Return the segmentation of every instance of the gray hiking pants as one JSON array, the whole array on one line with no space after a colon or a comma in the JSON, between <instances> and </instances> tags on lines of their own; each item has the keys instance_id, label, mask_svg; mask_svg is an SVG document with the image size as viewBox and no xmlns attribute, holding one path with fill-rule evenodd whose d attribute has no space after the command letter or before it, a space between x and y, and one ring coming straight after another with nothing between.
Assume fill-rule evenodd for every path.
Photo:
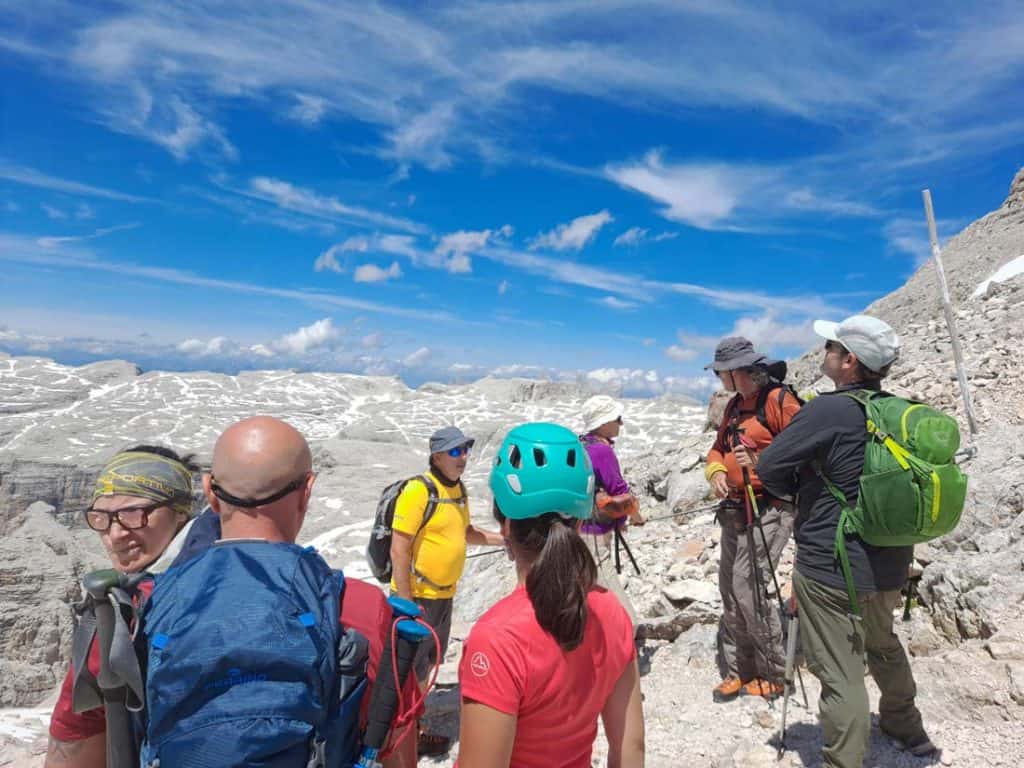
<instances>
[{"instance_id":1,"label":"gray hiking pants","mask_svg":"<svg viewBox=\"0 0 1024 768\"><path fill-rule=\"evenodd\" d=\"M602 534L588 533L580 533L597 565L597 584L614 594L628 614L634 628L635 633L637 621L636 612L620 581L614 562L614 542L613 533ZM628 563L628 559L623 552L622 560Z\"/></svg>"},{"instance_id":2,"label":"gray hiking pants","mask_svg":"<svg viewBox=\"0 0 1024 768\"><path fill-rule=\"evenodd\" d=\"M784 673L785 660L782 629L774 587L764 542L756 524L747 531L738 531L731 515L721 514L722 534L718 581L723 607L718 636L721 665L725 674L735 676L744 681L759 678L781 683ZM794 515L793 505L774 501L762 510L762 526L772 563L776 565L792 530ZM753 568L756 568L762 591L758 596ZM751 551L751 539L755 547Z\"/></svg>"},{"instance_id":3,"label":"gray hiking pants","mask_svg":"<svg viewBox=\"0 0 1024 768\"><path fill-rule=\"evenodd\" d=\"M794 571L793 584L798 603L800 637L809 671L820 680L819 718L823 731L823 765L827 768L862 768L870 736L869 699L865 684L865 662L881 693L879 705L880 727L888 734L905 742L913 740L923 732L921 715L915 704L916 686L904 648L893 631L893 610L902 602L899 590L870 593L861 591L858 596L862 618L859 622L850 617L846 590L832 588Z\"/></svg>"}]
</instances>

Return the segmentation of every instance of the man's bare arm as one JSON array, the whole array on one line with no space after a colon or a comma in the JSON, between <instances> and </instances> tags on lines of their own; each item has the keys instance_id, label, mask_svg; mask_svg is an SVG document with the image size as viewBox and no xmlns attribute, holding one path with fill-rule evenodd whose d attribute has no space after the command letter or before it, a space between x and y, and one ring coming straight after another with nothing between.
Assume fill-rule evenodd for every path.
<instances>
[{"instance_id":1,"label":"man's bare arm","mask_svg":"<svg viewBox=\"0 0 1024 768\"><path fill-rule=\"evenodd\" d=\"M414 536L395 530L392 536L391 551L392 571L396 589L398 596L408 600L412 600L411 576Z\"/></svg>"},{"instance_id":2,"label":"man's bare arm","mask_svg":"<svg viewBox=\"0 0 1024 768\"><path fill-rule=\"evenodd\" d=\"M60 741L51 736L49 739L44 768L106 768L106 736L104 732L81 740L69 741Z\"/></svg>"},{"instance_id":3,"label":"man's bare arm","mask_svg":"<svg viewBox=\"0 0 1024 768\"><path fill-rule=\"evenodd\" d=\"M469 545L479 545L504 546L504 539L500 533L476 528L472 524L466 528L466 540Z\"/></svg>"}]
</instances>

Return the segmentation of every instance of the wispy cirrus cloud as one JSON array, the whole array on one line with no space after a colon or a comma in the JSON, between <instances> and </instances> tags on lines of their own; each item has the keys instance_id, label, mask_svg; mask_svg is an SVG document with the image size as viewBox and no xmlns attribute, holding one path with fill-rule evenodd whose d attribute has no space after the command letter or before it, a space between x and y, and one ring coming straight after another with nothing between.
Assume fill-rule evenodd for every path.
<instances>
[{"instance_id":1,"label":"wispy cirrus cloud","mask_svg":"<svg viewBox=\"0 0 1024 768\"><path fill-rule=\"evenodd\" d=\"M138 222L97 229L92 233L83 235L61 236L47 236L41 237L36 240L37 244L45 248L53 248L62 245L90 240L100 238L116 232L131 230L139 227Z\"/></svg>"},{"instance_id":2,"label":"wispy cirrus cloud","mask_svg":"<svg viewBox=\"0 0 1024 768\"><path fill-rule=\"evenodd\" d=\"M116 262L99 259L87 252L44 248L38 244L37 239L0 233L0 261L91 271L137 277L169 284L209 289L224 292L264 296L300 302L305 304L389 315L411 319L449 322L455 319L449 312L441 310L416 309L400 306L394 306L336 294L274 287L241 281L211 277L173 268L149 266L128 262Z\"/></svg>"},{"instance_id":3,"label":"wispy cirrus cloud","mask_svg":"<svg viewBox=\"0 0 1024 768\"><path fill-rule=\"evenodd\" d=\"M132 203L153 202L151 199L101 187L91 185L50 175L28 167L0 163L0 179L20 184L48 190L76 195L87 196Z\"/></svg>"},{"instance_id":4,"label":"wispy cirrus cloud","mask_svg":"<svg viewBox=\"0 0 1024 768\"><path fill-rule=\"evenodd\" d=\"M529 244L531 250L545 249L559 251L580 251L597 236L598 232L606 225L614 220L608 210L602 210L595 213L581 216L573 219L569 222L560 224L550 231L538 234Z\"/></svg>"},{"instance_id":5,"label":"wispy cirrus cloud","mask_svg":"<svg viewBox=\"0 0 1024 768\"><path fill-rule=\"evenodd\" d=\"M910 156L913 143L937 132L991 126L1008 136L1004 123L1020 112L1019 82L1024 56L1016 43L1024 34L1024 23L1015 2L997 2L958 13L943 6L915 9L913 26L896 6L872 3L873 33L860 33L864 9L833 6L619 0L597 3L565 2L389 6L349 2L269 6L257 14L238 0L218 4L170 6L154 1L87 9L73 4L53 5L45 21L14 5L9 11L16 19L0 38L0 46L13 55L35 59L61 77L83 79L93 86L91 103L117 130L134 131L180 157L206 145L223 153L228 147L215 115L241 100L324 119L321 110L376 127L381 155L434 168L447 167L465 153L495 152L495 125L528 108L541 90L595 98L638 111L679 107L758 111L825 125L843 125L846 143L896 158ZM975 137L962 150L987 152L984 140ZM130 110L111 107L136 91Z\"/></svg>"},{"instance_id":6,"label":"wispy cirrus cloud","mask_svg":"<svg viewBox=\"0 0 1024 768\"><path fill-rule=\"evenodd\" d=\"M299 186L284 180L261 176L251 178L247 187L238 189L223 184L225 190L271 204L285 210L316 218L345 222L352 222L367 226L387 227L405 232L422 233L428 231L425 226L411 220L382 213L358 206L348 205L333 196L322 194L308 188Z\"/></svg>"}]
</instances>

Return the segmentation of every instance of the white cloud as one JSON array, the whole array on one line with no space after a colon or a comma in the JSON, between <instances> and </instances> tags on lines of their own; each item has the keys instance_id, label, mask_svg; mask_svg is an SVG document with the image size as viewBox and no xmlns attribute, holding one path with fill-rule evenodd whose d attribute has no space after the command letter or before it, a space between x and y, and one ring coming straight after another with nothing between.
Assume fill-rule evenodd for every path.
<instances>
[{"instance_id":1,"label":"white cloud","mask_svg":"<svg viewBox=\"0 0 1024 768\"><path fill-rule=\"evenodd\" d=\"M634 226L630 228L615 238L613 246L637 246L648 234L648 229Z\"/></svg>"},{"instance_id":2,"label":"white cloud","mask_svg":"<svg viewBox=\"0 0 1024 768\"><path fill-rule=\"evenodd\" d=\"M353 278L355 282L366 282L370 283L383 282L402 277L402 272L400 266L397 261L391 264L386 270L374 264L364 264L359 266L355 269Z\"/></svg>"},{"instance_id":3,"label":"white cloud","mask_svg":"<svg viewBox=\"0 0 1024 768\"><path fill-rule=\"evenodd\" d=\"M323 251L317 258L314 263L314 271L318 272L325 271L332 271L341 274L344 270L337 257L338 253L344 251L343 245L336 244Z\"/></svg>"},{"instance_id":4,"label":"white cloud","mask_svg":"<svg viewBox=\"0 0 1024 768\"><path fill-rule=\"evenodd\" d=\"M665 349L666 356L675 361L682 362L694 360L700 353L695 349L684 347L680 345L671 345Z\"/></svg>"},{"instance_id":5,"label":"white cloud","mask_svg":"<svg viewBox=\"0 0 1024 768\"><path fill-rule=\"evenodd\" d=\"M305 125L312 127L318 125L328 110L328 100L322 97L306 93L295 93L296 104L287 112L289 117Z\"/></svg>"},{"instance_id":6,"label":"white cloud","mask_svg":"<svg viewBox=\"0 0 1024 768\"><path fill-rule=\"evenodd\" d=\"M62 220L67 219L67 214L63 211L55 207L45 204L41 204L41 208L49 219L54 220Z\"/></svg>"},{"instance_id":7,"label":"white cloud","mask_svg":"<svg viewBox=\"0 0 1024 768\"><path fill-rule=\"evenodd\" d=\"M433 353L429 347L422 346L405 357L401 364L407 368L419 368L423 366L432 359Z\"/></svg>"},{"instance_id":8,"label":"white cloud","mask_svg":"<svg viewBox=\"0 0 1024 768\"><path fill-rule=\"evenodd\" d=\"M136 81L124 89L117 98L110 99L99 107L108 126L114 131L143 138L163 147L179 162L187 160L194 151L205 148L212 148L220 158L234 161L238 159L238 151L228 139L220 126L200 113L176 93L154 96L150 89Z\"/></svg>"},{"instance_id":9,"label":"white cloud","mask_svg":"<svg viewBox=\"0 0 1024 768\"><path fill-rule=\"evenodd\" d=\"M472 271L470 256L497 239L510 237L513 232L512 226L507 224L496 230L488 229L476 231L461 230L444 235L434 249L434 255L440 259L440 264L448 271L454 273L467 273Z\"/></svg>"},{"instance_id":10,"label":"white cloud","mask_svg":"<svg viewBox=\"0 0 1024 768\"><path fill-rule=\"evenodd\" d=\"M379 331L365 335L360 341L361 346L365 349L376 349L381 345L382 335Z\"/></svg>"},{"instance_id":11,"label":"white cloud","mask_svg":"<svg viewBox=\"0 0 1024 768\"><path fill-rule=\"evenodd\" d=\"M303 355L312 350L333 345L342 335L343 331L334 325L330 318L323 318L290 334L285 334L272 345L280 351L297 355Z\"/></svg>"},{"instance_id":12,"label":"white cloud","mask_svg":"<svg viewBox=\"0 0 1024 768\"><path fill-rule=\"evenodd\" d=\"M747 316L737 319L729 335L743 336L749 339L759 351L768 352L774 350L796 349L803 350L815 345L818 339L812 328L812 320L808 318L794 322L781 320L775 312L770 311L756 316Z\"/></svg>"},{"instance_id":13,"label":"white cloud","mask_svg":"<svg viewBox=\"0 0 1024 768\"><path fill-rule=\"evenodd\" d=\"M237 346L226 337L222 336L216 336L205 342L194 338L185 340L178 344L176 348L180 352L189 356L204 357L216 355L222 355L235 350Z\"/></svg>"},{"instance_id":14,"label":"white cloud","mask_svg":"<svg viewBox=\"0 0 1024 768\"><path fill-rule=\"evenodd\" d=\"M624 300L614 296L606 296L599 299L594 299L595 303L599 304L616 311L626 311L636 309L639 305L637 302Z\"/></svg>"},{"instance_id":15,"label":"white cloud","mask_svg":"<svg viewBox=\"0 0 1024 768\"><path fill-rule=\"evenodd\" d=\"M95 218L95 212L92 207L85 203L81 203L76 207L75 214L75 218L81 220L89 220Z\"/></svg>"},{"instance_id":16,"label":"white cloud","mask_svg":"<svg viewBox=\"0 0 1024 768\"><path fill-rule=\"evenodd\" d=\"M606 171L608 177L623 187L634 190L664 205L659 213L666 218L704 229L716 228L731 219L746 193L758 186L766 184L775 174L769 169L715 164L688 164L666 165L659 151L651 151L639 162L607 166Z\"/></svg>"},{"instance_id":17,"label":"white cloud","mask_svg":"<svg viewBox=\"0 0 1024 768\"><path fill-rule=\"evenodd\" d=\"M497 290L499 295L505 295L509 289L510 286L509 281L503 279L499 282Z\"/></svg>"},{"instance_id":18,"label":"white cloud","mask_svg":"<svg viewBox=\"0 0 1024 768\"><path fill-rule=\"evenodd\" d=\"M248 188L244 190L226 189L273 204L281 208L314 217L338 221L354 222L378 226L384 226L407 232L425 232L424 226L406 219L392 216L356 206L351 206L341 202L335 197L322 195L314 191L280 179L265 177L255 177L250 180Z\"/></svg>"},{"instance_id":19,"label":"white cloud","mask_svg":"<svg viewBox=\"0 0 1024 768\"><path fill-rule=\"evenodd\" d=\"M603 210L596 213L577 217L568 223L559 225L553 230L538 235L529 246L531 250L542 249L549 249L558 251L571 250L579 251L595 238L602 227L611 222L613 218L607 210Z\"/></svg>"}]
</instances>

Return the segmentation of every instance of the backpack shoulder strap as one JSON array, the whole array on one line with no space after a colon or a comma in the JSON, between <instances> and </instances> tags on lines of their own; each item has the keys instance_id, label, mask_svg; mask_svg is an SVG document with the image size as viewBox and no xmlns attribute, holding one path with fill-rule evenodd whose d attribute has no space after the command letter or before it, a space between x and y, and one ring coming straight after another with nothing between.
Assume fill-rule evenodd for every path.
<instances>
[{"instance_id":1,"label":"backpack shoulder strap","mask_svg":"<svg viewBox=\"0 0 1024 768\"><path fill-rule=\"evenodd\" d=\"M840 506L840 516L837 524L834 542L834 552L839 562L843 574L852 616L860 619L859 605L848 555L845 545L845 539L848 522L852 513L852 509L845 495L828 477L825 473L820 462L816 459L811 466L821 479L829 492Z\"/></svg>"},{"instance_id":2,"label":"backpack shoulder strap","mask_svg":"<svg viewBox=\"0 0 1024 768\"><path fill-rule=\"evenodd\" d=\"M435 512L439 502L439 492L436 484L432 478L427 473L423 473L415 478L422 482L426 489L428 494L428 499L417 535L424 529Z\"/></svg>"},{"instance_id":3,"label":"backpack shoulder strap","mask_svg":"<svg viewBox=\"0 0 1024 768\"><path fill-rule=\"evenodd\" d=\"M768 398L773 391L778 390L778 403L781 410L786 391L786 387L782 383L776 382L768 382L759 392L755 407L755 416L758 422L774 437L778 432L769 424L766 413L766 407Z\"/></svg>"}]
</instances>

